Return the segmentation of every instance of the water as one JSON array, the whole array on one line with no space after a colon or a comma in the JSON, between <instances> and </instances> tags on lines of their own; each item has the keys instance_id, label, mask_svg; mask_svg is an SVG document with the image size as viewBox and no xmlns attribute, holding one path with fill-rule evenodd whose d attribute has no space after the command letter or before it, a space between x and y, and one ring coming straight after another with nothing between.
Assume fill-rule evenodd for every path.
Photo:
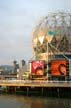
<instances>
[{"instance_id":1,"label":"water","mask_svg":"<svg viewBox=\"0 0 71 108\"><path fill-rule=\"evenodd\" d=\"M71 108L71 99L62 99L54 98L50 98L46 97L48 98L38 97L31 97L23 96L9 95L5 94L7 95L2 95L1 93L0 98L0 108Z\"/></svg>"}]
</instances>

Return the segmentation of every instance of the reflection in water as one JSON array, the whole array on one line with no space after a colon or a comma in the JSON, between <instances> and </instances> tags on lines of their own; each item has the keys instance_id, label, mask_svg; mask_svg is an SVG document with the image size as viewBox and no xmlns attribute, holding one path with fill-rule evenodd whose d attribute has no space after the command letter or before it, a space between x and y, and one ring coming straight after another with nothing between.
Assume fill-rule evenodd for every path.
<instances>
[{"instance_id":1,"label":"reflection in water","mask_svg":"<svg viewBox=\"0 0 71 108\"><path fill-rule=\"evenodd\" d=\"M32 97L21 96L7 95L0 95L0 108L61 108L59 107L64 108L71 108L71 99L62 99L50 98L46 98Z\"/></svg>"}]
</instances>

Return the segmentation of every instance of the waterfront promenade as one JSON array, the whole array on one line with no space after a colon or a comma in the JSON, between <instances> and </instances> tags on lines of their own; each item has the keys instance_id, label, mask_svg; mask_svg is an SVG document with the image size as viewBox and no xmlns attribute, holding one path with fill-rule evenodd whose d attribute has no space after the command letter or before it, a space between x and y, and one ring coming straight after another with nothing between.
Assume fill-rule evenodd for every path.
<instances>
[{"instance_id":1,"label":"waterfront promenade","mask_svg":"<svg viewBox=\"0 0 71 108\"><path fill-rule=\"evenodd\" d=\"M0 80L0 86L11 86L22 87L20 86L25 87L44 87L42 88L47 87L66 87L71 88L71 81L50 81L36 80L38 81L34 80Z\"/></svg>"}]
</instances>

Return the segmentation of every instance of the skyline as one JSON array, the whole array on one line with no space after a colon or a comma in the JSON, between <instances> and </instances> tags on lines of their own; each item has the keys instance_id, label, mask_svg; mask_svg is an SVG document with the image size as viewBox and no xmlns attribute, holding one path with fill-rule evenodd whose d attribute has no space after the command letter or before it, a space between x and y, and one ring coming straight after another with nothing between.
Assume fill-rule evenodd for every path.
<instances>
[{"instance_id":1,"label":"skyline","mask_svg":"<svg viewBox=\"0 0 71 108\"><path fill-rule=\"evenodd\" d=\"M34 28L35 30L36 25L40 20L42 17L47 16L49 12L53 12L58 10L69 11L70 13L71 9L71 1L69 0L52 0L54 1L50 0L51 1L47 0L0 0L0 64L12 64L13 60L17 60L18 62L23 59L28 61L32 55L32 33Z\"/></svg>"}]
</instances>

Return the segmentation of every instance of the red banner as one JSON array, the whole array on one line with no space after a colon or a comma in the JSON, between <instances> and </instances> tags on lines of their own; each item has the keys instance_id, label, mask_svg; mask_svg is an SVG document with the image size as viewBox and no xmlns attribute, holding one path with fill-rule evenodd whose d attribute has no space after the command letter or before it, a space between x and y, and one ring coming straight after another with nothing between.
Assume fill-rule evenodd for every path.
<instances>
[{"instance_id":1,"label":"red banner","mask_svg":"<svg viewBox=\"0 0 71 108\"><path fill-rule=\"evenodd\" d=\"M52 75L66 75L66 60L52 60L51 65L51 71Z\"/></svg>"},{"instance_id":2,"label":"red banner","mask_svg":"<svg viewBox=\"0 0 71 108\"><path fill-rule=\"evenodd\" d=\"M44 65L44 61L32 61L32 66L31 64L32 68L32 74L35 75L33 74L39 75L43 75Z\"/></svg>"}]
</instances>

